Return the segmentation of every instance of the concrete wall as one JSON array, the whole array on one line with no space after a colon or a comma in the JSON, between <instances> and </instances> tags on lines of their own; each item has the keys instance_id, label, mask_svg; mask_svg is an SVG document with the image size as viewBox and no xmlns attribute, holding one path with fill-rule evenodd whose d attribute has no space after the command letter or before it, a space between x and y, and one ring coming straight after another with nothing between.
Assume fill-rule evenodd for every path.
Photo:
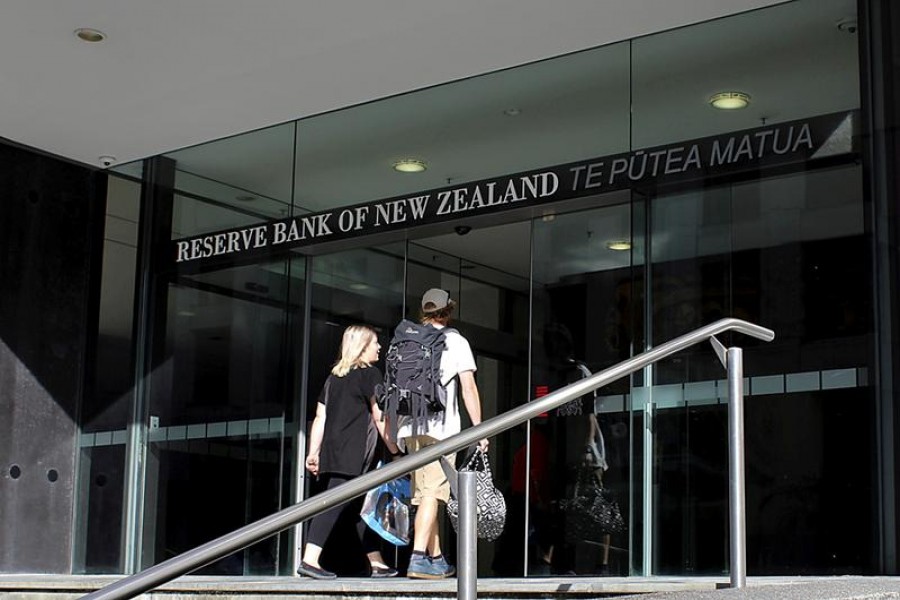
<instances>
[{"instance_id":1,"label":"concrete wall","mask_svg":"<svg viewBox=\"0 0 900 600\"><path fill-rule=\"evenodd\" d=\"M73 523L75 516L75 477L79 403L83 394L85 365L90 359L97 315L97 287L102 246L102 230L107 176L103 173L0 142L0 573L70 573Z\"/></svg>"}]
</instances>

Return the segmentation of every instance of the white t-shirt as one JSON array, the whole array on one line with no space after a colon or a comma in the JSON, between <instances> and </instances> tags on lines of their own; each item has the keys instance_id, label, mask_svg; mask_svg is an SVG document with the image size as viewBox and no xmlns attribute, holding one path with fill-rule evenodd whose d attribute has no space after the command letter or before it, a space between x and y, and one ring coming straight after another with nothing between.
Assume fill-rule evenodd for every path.
<instances>
[{"instance_id":1,"label":"white t-shirt","mask_svg":"<svg viewBox=\"0 0 900 600\"><path fill-rule=\"evenodd\" d=\"M438 439L445 439L461 431L461 421L459 407L458 374L467 371L476 371L477 369L473 353L467 340L455 330L451 329L445 333L445 348L442 353L441 360L441 382L447 387L447 402L444 414L438 414L430 415L425 433L420 428L420 433ZM410 416L400 416L398 424L398 445L405 451L404 438L412 436L412 425ZM442 329L443 325L435 324L435 328Z\"/></svg>"}]
</instances>

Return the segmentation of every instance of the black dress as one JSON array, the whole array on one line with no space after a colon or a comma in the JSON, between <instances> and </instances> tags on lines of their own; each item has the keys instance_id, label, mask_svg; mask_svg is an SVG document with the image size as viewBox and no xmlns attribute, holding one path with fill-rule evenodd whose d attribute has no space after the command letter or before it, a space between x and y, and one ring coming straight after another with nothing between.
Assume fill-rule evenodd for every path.
<instances>
[{"instance_id":1,"label":"black dress","mask_svg":"<svg viewBox=\"0 0 900 600\"><path fill-rule=\"evenodd\" d=\"M377 438L377 431L372 420L370 401L375 392L375 386L382 382L382 373L375 367L351 369L343 378L330 374L318 401L325 405L325 423L319 461L319 472L324 481L326 490L336 487L371 469ZM309 524L308 542L323 548L341 513L345 511L359 513L363 499L361 497L334 508L313 518ZM358 518L357 531L362 545L366 552L378 550L381 539Z\"/></svg>"},{"instance_id":2,"label":"black dress","mask_svg":"<svg viewBox=\"0 0 900 600\"><path fill-rule=\"evenodd\" d=\"M378 433L372 422L370 404L375 388L382 380L381 372L375 367L351 369L344 377L330 375L318 401L325 405L326 420L319 465L320 473L339 474L357 476L367 471L371 465Z\"/></svg>"}]
</instances>

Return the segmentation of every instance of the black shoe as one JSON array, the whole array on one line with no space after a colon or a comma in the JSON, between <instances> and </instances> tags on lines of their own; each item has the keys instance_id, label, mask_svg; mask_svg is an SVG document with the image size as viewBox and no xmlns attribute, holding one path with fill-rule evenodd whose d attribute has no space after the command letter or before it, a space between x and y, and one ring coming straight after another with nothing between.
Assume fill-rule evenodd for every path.
<instances>
[{"instance_id":1,"label":"black shoe","mask_svg":"<svg viewBox=\"0 0 900 600\"><path fill-rule=\"evenodd\" d=\"M297 574L320 580L331 580L336 578L336 574L321 568L312 566L302 561L297 570Z\"/></svg>"},{"instance_id":2,"label":"black shoe","mask_svg":"<svg viewBox=\"0 0 900 600\"><path fill-rule=\"evenodd\" d=\"M398 571L395 569L390 567L372 566L371 569L371 578L385 578L394 577L398 575Z\"/></svg>"}]
</instances>

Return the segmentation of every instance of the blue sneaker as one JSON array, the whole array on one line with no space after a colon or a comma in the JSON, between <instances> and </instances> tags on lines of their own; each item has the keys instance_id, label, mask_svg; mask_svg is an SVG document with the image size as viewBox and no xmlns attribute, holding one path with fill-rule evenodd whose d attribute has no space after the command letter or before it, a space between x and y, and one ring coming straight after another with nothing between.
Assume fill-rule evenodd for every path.
<instances>
[{"instance_id":1,"label":"blue sneaker","mask_svg":"<svg viewBox=\"0 0 900 600\"><path fill-rule=\"evenodd\" d=\"M433 567L445 573L444 577L450 577L456 574L456 570L454 566L453 566L448 563L443 555L436 558L428 557Z\"/></svg>"},{"instance_id":2,"label":"blue sneaker","mask_svg":"<svg viewBox=\"0 0 900 600\"><path fill-rule=\"evenodd\" d=\"M456 571L441 558L436 563L428 557L424 555L412 555L407 571L407 577L418 579L443 579L451 576Z\"/></svg>"}]
</instances>

